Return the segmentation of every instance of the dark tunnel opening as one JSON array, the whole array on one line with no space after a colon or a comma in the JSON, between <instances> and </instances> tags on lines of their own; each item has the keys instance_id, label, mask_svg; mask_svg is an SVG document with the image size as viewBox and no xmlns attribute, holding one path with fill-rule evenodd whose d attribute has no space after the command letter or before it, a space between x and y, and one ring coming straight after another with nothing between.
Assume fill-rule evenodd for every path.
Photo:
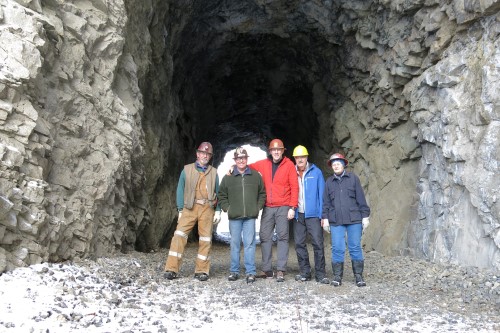
<instances>
[{"instance_id":1,"label":"dark tunnel opening","mask_svg":"<svg viewBox=\"0 0 500 333\"><path fill-rule=\"evenodd\" d=\"M306 34L299 33L292 38L282 38L277 36L264 34L251 35L239 34L222 43L217 43L218 47L208 45L196 54L190 54L185 50L174 60L175 68L183 69L185 73L175 76L173 84L177 87L183 111L193 122L193 127L197 141L207 140L212 142L217 149L214 158L214 164L220 162L224 152L243 143L253 143L264 147L274 137L282 138L288 150L299 144L311 147L318 139L316 130L319 126L317 112L314 108L314 85L321 81L323 76L330 76L320 64L330 61L322 58L321 53L314 54L315 48L326 44Z\"/></svg>"},{"instance_id":2,"label":"dark tunnel opening","mask_svg":"<svg viewBox=\"0 0 500 333\"><path fill-rule=\"evenodd\" d=\"M269 142L274 138L282 139L287 149L285 155L293 160L292 153L294 147L300 144L308 147L311 161L327 172L325 160L335 145L340 146L332 135L331 111L334 104L340 105L343 97L340 84L343 73L339 65L341 56L339 46L327 40L319 32L303 22L299 16L291 34L278 34L275 30L277 22L270 21L256 26L250 31L236 31L224 23L235 19L241 15L227 10L226 21L211 15L209 10L199 7L188 17L182 18L186 23L179 28L177 35L171 37L172 54L158 54L152 74L158 81L147 86L146 110L144 118L147 136L156 147L150 157L151 162L156 168L148 177L158 180L151 195L152 201L152 225L140 233L135 247L140 250L153 248L158 237L153 234L161 234L160 246L165 246L172 235L176 225L175 200L175 188L182 165L195 161L194 151L200 142L208 141L213 144L214 154L211 164L217 166L223 159L226 152L244 144L251 144L266 150ZM182 16L186 8L177 8L178 12L171 9L174 16ZM172 218L166 229L161 219ZM174 130L174 139L168 138L167 130Z\"/></svg>"}]
</instances>

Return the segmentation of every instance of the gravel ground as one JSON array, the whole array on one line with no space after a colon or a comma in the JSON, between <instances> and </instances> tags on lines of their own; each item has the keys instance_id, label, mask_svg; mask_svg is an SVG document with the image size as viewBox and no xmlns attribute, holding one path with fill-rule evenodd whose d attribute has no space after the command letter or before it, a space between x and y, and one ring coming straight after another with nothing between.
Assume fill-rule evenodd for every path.
<instances>
[{"instance_id":1,"label":"gravel ground","mask_svg":"<svg viewBox=\"0 0 500 333\"><path fill-rule=\"evenodd\" d=\"M267 332L500 332L500 273L454 266L443 266L407 257L387 257L375 252L366 253L364 277L368 287L360 288L355 286L350 264L346 262L343 285L339 287L324 285L312 281L303 283L294 281L298 268L294 249L290 248L289 269L284 283L278 283L273 279L259 279L253 284L248 284L242 279L235 282L227 281L229 262L229 246L222 244L213 244L211 279L203 283L193 279L194 266L197 244L189 243L184 256L184 262L178 280L164 280L162 272L167 251L121 254L113 257L52 264L42 264L20 269L0 275L0 332L204 332L208 331ZM261 263L259 246L256 253L257 264ZM327 264L327 273L331 278L331 266Z\"/></svg>"}]
</instances>

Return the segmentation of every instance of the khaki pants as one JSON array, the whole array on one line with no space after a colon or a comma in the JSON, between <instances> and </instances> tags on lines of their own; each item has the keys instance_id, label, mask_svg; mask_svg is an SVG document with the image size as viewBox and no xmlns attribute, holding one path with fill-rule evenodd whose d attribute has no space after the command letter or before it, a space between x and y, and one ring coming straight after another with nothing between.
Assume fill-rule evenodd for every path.
<instances>
[{"instance_id":1,"label":"khaki pants","mask_svg":"<svg viewBox=\"0 0 500 333\"><path fill-rule=\"evenodd\" d=\"M199 245L196 261L195 273L204 273L209 274L210 266L210 260L209 256L211 245L213 225L214 209L209 205L203 205L195 204L192 209L183 209L182 215L178 223L176 230L172 239L165 267L165 271L170 271L178 273L182 262L182 258L189 234L198 221Z\"/></svg>"}]
</instances>

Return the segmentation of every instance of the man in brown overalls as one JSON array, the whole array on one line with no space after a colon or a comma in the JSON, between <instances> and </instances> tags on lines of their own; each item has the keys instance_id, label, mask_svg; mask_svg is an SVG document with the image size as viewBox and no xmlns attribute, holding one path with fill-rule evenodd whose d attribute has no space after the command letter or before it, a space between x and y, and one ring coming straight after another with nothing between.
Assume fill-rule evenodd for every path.
<instances>
[{"instance_id":1,"label":"man in brown overalls","mask_svg":"<svg viewBox=\"0 0 500 333\"><path fill-rule=\"evenodd\" d=\"M213 154L213 150L212 145L208 142L202 142L198 148L196 154L197 158L196 162L184 166L180 176L177 188L177 207L179 212L178 224L171 243L165 267L165 278L171 280L178 277L179 269L182 262L182 258L189 234L198 221L199 244L194 277L201 281L207 281L209 277L210 263L209 256L211 245L213 227L220 222L220 209L217 205L217 195L219 183L217 170L208 164Z\"/></svg>"}]
</instances>

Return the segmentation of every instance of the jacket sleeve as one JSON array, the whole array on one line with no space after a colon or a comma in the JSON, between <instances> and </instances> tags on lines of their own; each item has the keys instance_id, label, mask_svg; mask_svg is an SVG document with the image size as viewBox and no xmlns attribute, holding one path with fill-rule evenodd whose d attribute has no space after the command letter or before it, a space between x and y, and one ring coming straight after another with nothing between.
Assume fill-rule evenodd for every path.
<instances>
[{"instance_id":1,"label":"jacket sleeve","mask_svg":"<svg viewBox=\"0 0 500 333\"><path fill-rule=\"evenodd\" d=\"M219 187L219 178L218 174L216 174L215 185L215 192L217 200L217 204L215 208L215 211L220 211L221 209L218 199Z\"/></svg>"},{"instance_id":2,"label":"jacket sleeve","mask_svg":"<svg viewBox=\"0 0 500 333\"><path fill-rule=\"evenodd\" d=\"M226 181L228 176L227 175L222 178L222 179L221 183L218 189L218 203L223 211L227 211L228 207L229 207L228 194L227 184Z\"/></svg>"},{"instance_id":3,"label":"jacket sleeve","mask_svg":"<svg viewBox=\"0 0 500 333\"><path fill-rule=\"evenodd\" d=\"M323 196L325 188L325 180L321 171L319 171L319 174L317 178L318 180L318 185L317 183L318 189L318 210L322 215L323 205Z\"/></svg>"},{"instance_id":4,"label":"jacket sleeve","mask_svg":"<svg viewBox=\"0 0 500 333\"><path fill-rule=\"evenodd\" d=\"M252 169L253 170L258 171L258 163L259 161L256 162L248 164L248 167Z\"/></svg>"},{"instance_id":5,"label":"jacket sleeve","mask_svg":"<svg viewBox=\"0 0 500 333\"><path fill-rule=\"evenodd\" d=\"M186 176L184 170L182 170L179 179L176 192L176 202L177 208L180 212L184 207L184 192Z\"/></svg>"},{"instance_id":6,"label":"jacket sleeve","mask_svg":"<svg viewBox=\"0 0 500 333\"><path fill-rule=\"evenodd\" d=\"M370 209L366 201L365 195L359 179L355 174L355 181L356 199L358 206L362 216L362 218L369 217L370 213Z\"/></svg>"},{"instance_id":7,"label":"jacket sleeve","mask_svg":"<svg viewBox=\"0 0 500 333\"><path fill-rule=\"evenodd\" d=\"M264 165L263 159L250 164L248 164L248 168L249 167L253 170L257 171L258 173L262 175L263 170L262 169Z\"/></svg>"},{"instance_id":8,"label":"jacket sleeve","mask_svg":"<svg viewBox=\"0 0 500 333\"><path fill-rule=\"evenodd\" d=\"M322 217L320 218L324 219L328 219L328 212L332 206L332 204L328 193L329 179L326 180L328 181L326 181L323 193L323 198Z\"/></svg>"},{"instance_id":9,"label":"jacket sleeve","mask_svg":"<svg viewBox=\"0 0 500 333\"><path fill-rule=\"evenodd\" d=\"M294 164L290 160L290 166L288 174L289 182L291 191L290 195L290 199L289 206L294 207L298 207L298 201L299 189L297 173Z\"/></svg>"},{"instance_id":10,"label":"jacket sleeve","mask_svg":"<svg viewBox=\"0 0 500 333\"><path fill-rule=\"evenodd\" d=\"M259 173L256 172L256 176L257 175L259 179L258 192L258 206L259 210L263 208L265 204L266 200L266 191L263 180Z\"/></svg>"}]
</instances>

